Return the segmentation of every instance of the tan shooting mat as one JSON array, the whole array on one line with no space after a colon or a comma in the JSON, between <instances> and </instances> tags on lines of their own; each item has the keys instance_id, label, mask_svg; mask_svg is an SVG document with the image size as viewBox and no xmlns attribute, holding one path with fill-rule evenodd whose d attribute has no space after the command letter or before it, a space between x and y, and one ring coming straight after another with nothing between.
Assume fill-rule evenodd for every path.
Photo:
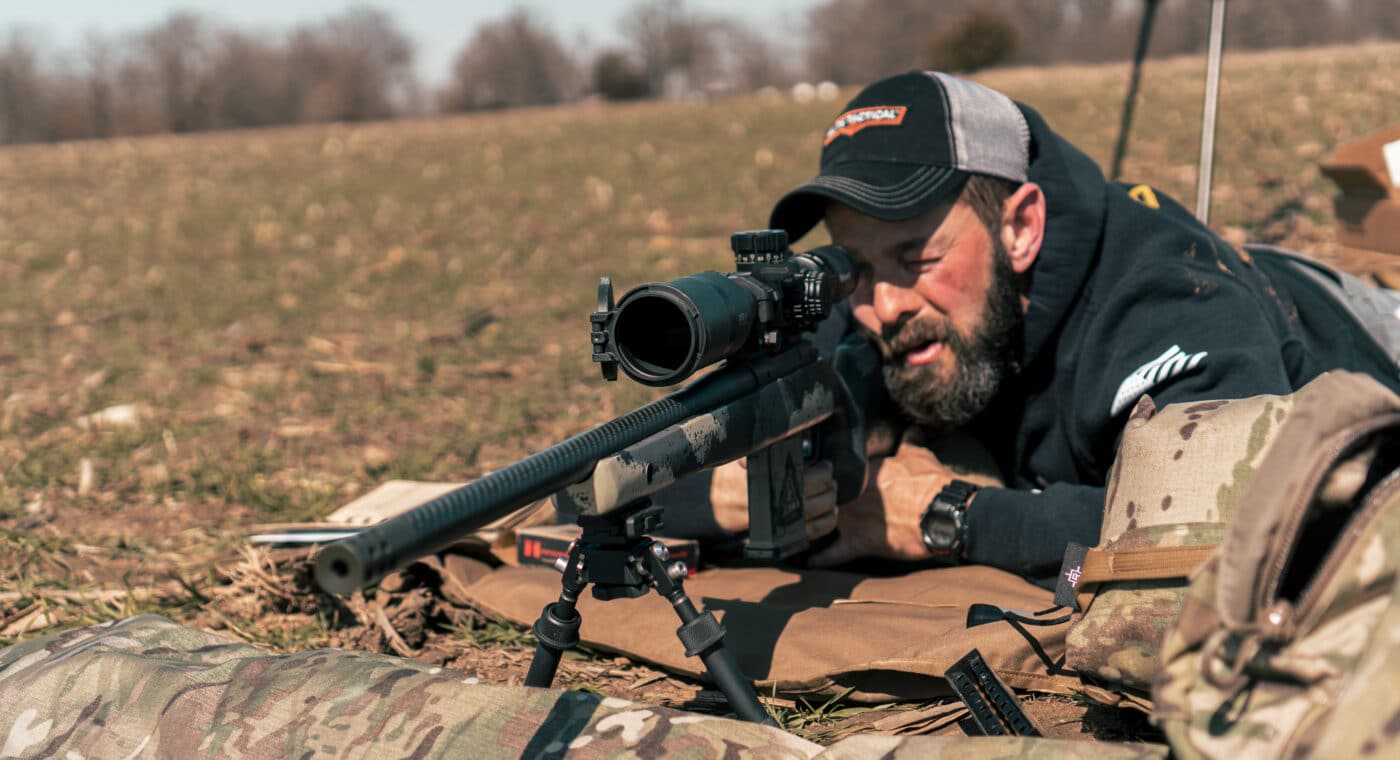
<instances>
[{"instance_id":1,"label":"tan shooting mat","mask_svg":"<svg viewBox=\"0 0 1400 760\"><path fill-rule=\"evenodd\" d=\"M1006 572L980 566L926 569L895 577L874 577L844 572L771 568L720 568L705 570L684 583L692 602L718 616L727 631L725 642L762 693L775 686L784 693L829 694L852 688L851 698L867 701L904 700L948 696L951 692L942 678L945 669L974 648L1014 688L1061 693L1080 687L1079 679L1059 672L1049 663L1062 663L1066 625L1016 627L1004 621L966 628L968 609L971 604L992 604L1028 614L1054 607L1051 593ZM669 603L653 591L642 597L601 602L586 594L579 604L582 641L587 645L631 656L689 676L699 676L704 667L698 658L686 658L675 631L681 622ZM503 567L469 584L464 593L481 609L529 626L560 593L560 574L544 568Z\"/></svg>"}]
</instances>

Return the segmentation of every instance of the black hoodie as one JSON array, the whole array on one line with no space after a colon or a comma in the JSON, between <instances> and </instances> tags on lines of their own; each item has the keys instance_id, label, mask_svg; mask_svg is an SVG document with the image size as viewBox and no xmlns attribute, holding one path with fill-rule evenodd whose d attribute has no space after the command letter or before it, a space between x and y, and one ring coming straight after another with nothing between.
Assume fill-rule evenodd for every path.
<instances>
[{"instance_id":1,"label":"black hoodie","mask_svg":"<svg viewBox=\"0 0 1400 760\"><path fill-rule=\"evenodd\" d=\"M1097 541L1105 498L1104 486L1128 412L1144 392L1160 406L1177 402L1288 393L1327 369L1365 371L1400 391L1395 366L1354 320L1311 281L1293 271L1287 261L1269 252L1244 253L1220 239L1171 198L1146 186L1131 187L1107 181L1094 161L1052 131L1032 108L1020 105L1033 135L1029 179L1044 189L1048 213L1043 244L1031 272L1021 368L972 427L1003 467L1008 488L980 490L967 513L967 555L970 562L1000 567L1034 579L1050 580L1057 573L1067 541L1093 546Z\"/></svg>"}]
</instances>

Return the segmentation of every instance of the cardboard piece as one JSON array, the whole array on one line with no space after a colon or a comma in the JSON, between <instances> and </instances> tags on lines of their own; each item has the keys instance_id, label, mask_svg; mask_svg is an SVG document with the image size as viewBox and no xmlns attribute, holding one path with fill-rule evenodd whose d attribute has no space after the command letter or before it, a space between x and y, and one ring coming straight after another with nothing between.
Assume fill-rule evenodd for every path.
<instances>
[{"instance_id":1,"label":"cardboard piece","mask_svg":"<svg viewBox=\"0 0 1400 760\"><path fill-rule=\"evenodd\" d=\"M287 545L327 543L353 534L360 529L397 516L462 486L467 483L392 480L357 498L317 522L259 524L252 526L251 543ZM542 499L490 523L473 533L461 537L454 546L475 553L488 552L506 564L516 565L516 543L515 530L522 527L553 522L553 509L548 499Z\"/></svg>"},{"instance_id":2,"label":"cardboard piece","mask_svg":"<svg viewBox=\"0 0 1400 760\"><path fill-rule=\"evenodd\" d=\"M1338 186L1341 192L1335 201L1339 241L1345 246L1358 249L1400 254L1400 123L1373 131L1339 147L1320 162L1320 171Z\"/></svg>"}]
</instances>

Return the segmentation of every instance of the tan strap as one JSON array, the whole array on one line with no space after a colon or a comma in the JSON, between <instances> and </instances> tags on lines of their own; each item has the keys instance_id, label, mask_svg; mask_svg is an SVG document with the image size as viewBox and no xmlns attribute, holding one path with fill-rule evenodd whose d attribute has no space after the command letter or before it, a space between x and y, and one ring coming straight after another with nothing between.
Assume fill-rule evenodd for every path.
<instances>
[{"instance_id":1,"label":"tan strap","mask_svg":"<svg viewBox=\"0 0 1400 760\"><path fill-rule=\"evenodd\" d=\"M1093 600L1099 583L1118 581L1166 579L1187 577L1216 550L1217 545L1148 547L1120 550L1090 549L1085 555L1075 594L1079 609L1086 610Z\"/></svg>"},{"instance_id":2,"label":"tan strap","mask_svg":"<svg viewBox=\"0 0 1400 760\"><path fill-rule=\"evenodd\" d=\"M1086 553L1079 580L1080 584L1116 581L1159 579L1186 577L1217 549L1216 545L1192 546L1145 547L1137 549L1117 550L1091 549Z\"/></svg>"}]
</instances>

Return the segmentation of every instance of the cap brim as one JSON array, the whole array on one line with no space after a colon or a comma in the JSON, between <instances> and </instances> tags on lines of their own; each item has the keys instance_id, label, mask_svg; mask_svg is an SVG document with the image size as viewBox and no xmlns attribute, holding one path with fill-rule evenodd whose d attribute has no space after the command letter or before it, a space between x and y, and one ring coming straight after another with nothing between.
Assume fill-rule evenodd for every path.
<instances>
[{"instance_id":1,"label":"cap brim","mask_svg":"<svg viewBox=\"0 0 1400 760\"><path fill-rule=\"evenodd\" d=\"M790 240L797 241L821 221L828 201L837 201L863 214L886 221L899 221L925 213L960 189L967 179L967 173L948 167L917 165L901 180L892 184L877 184L860 178L867 168L856 164L844 164L833 168L839 171L820 175L785 195L774 207L770 216L769 228L787 230ZM888 177L890 167L886 164L878 167L879 173Z\"/></svg>"}]
</instances>

